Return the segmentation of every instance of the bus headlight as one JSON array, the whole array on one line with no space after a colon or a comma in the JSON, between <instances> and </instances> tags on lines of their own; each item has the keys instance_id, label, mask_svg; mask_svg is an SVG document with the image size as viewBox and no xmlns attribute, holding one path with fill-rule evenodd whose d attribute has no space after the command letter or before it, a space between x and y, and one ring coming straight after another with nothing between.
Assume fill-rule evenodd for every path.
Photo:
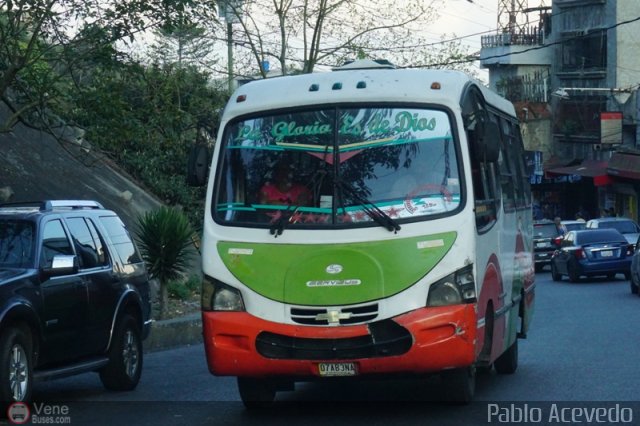
<instances>
[{"instance_id":1,"label":"bus headlight","mask_svg":"<svg viewBox=\"0 0 640 426\"><path fill-rule=\"evenodd\" d=\"M203 311L245 311L243 300L239 290L211 277L205 275L203 279L202 286L201 306Z\"/></svg>"},{"instance_id":2,"label":"bus headlight","mask_svg":"<svg viewBox=\"0 0 640 426\"><path fill-rule=\"evenodd\" d=\"M476 300L475 284L473 276L473 265L468 265L431 285L427 301L427 306L444 306L465 303L474 303Z\"/></svg>"}]
</instances>

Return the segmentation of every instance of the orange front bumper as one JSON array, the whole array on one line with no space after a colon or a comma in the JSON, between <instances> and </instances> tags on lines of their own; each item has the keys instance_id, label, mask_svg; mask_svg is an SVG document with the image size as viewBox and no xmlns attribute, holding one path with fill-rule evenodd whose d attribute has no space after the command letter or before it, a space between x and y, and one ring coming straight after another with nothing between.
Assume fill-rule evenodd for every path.
<instances>
[{"instance_id":1,"label":"orange front bumper","mask_svg":"<svg viewBox=\"0 0 640 426\"><path fill-rule=\"evenodd\" d=\"M260 355L256 349L256 336L263 331L304 339L343 339L369 335L367 325L328 327L302 326L280 324L263 320L244 312L202 312L205 350L209 369L212 374L255 377L278 376L310 377L319 375L318 364L324 360L272 359ZM457 305L451 306L419 309L393 318L395 322L409 331L413 340L411 347L401 355L339 360L333 359L327 362L354 362L359 375L405 373L426 373L470 365L475 361L476 329L476 314L474 305Z\"/></svg>"}]
</instances>

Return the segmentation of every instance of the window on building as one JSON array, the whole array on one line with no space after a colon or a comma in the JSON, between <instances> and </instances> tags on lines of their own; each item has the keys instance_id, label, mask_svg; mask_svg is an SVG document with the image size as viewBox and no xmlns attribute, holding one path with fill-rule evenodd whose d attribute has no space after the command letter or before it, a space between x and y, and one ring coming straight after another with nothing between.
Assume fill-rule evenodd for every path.
<instances>
[{"instance_id":1,"label":"window on building","mask_svg":"<svg viewBox=\"0 0 640 426\"><path fill-rule=\"evenodd\" d=\"M602 70L606 68L607 62L607 39L606 32L602 30L597 30L586 34L573 34L565 39L562 44L562 71L567 72L587 70Z\"/></svg>"},{"instance_id":2,"label":"window on building","mask_svg":"<svg viewBox=\"0 0 640 426\"><path fill-rule=\"evenodd\" d=\"M563 100L557 105L553 126L553 131L555 135L568 139L575 139L584 138L599 139L600 131L600 113L606 110L606 98L590 93L583 95L572 93L570 99Z\"/></svg>"}]
</instances>

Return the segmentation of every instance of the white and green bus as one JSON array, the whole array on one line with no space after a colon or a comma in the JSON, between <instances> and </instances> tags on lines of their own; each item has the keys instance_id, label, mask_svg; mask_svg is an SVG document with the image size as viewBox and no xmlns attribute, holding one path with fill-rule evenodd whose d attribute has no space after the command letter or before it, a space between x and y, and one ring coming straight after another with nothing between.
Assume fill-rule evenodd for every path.
<instances>
[{"instance_id":1,"label":"white and green bus","mask_svg":"<svg viewBox=\"0 0 640 426\"><path fill-rule=\"evenodd\" d=\"M441 374L448 398L466 403L473 398L476 370L494 367L498 373L514 373L518 363L517 338L526 336L534 306L531 195L518 122L512 104L459 71L400 69L373 61L357 61L333 71L260 80L242 86L233 94L223 113L209 176L201 251L203 268L202 317L208 368L212 374L237 376L241 398L247 407L273 402L279 390L291 390L296 382L342 377Z\"/></svg>"}]
</instances>

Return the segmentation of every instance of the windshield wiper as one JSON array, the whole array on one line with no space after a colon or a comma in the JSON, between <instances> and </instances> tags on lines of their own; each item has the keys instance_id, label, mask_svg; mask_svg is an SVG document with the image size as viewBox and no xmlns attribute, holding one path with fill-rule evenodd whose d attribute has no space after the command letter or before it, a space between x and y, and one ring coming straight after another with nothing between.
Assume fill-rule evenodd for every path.
<instances>
[{"instance_id":1,"label":"windshield wiper","mask_svg":"<svg viewBox=\"0 0 640 426\"><path fill-rule=\"evenodd\" d=\"M358 194L358 192L348 183L337 180L335 182L338 187L343 193L347 193L349 195L356 201L358 205L362 207L366 214L373 219L377 223L391 232L397 233L402 227L386 213L370 201Z\"/></svg>"},{"instance_id":2,"label":"windshield wiper","mask_svg":"<svg viewBox=\"0 0 640 426\"><path fill-rule=\"evenodd\" d=\"M270 228L270 234L276 237L282 234L288 223L292 223L291 220L297 212L301 206L296 206L289 204L282 215L276 219ZM308 182L304 183L304 187L312 189L312 198L315 198L316 188L316 184L319 188L328 173L326 170L317 170L311 177ZM292 211L292 207L295 207Z\"/></svg>"}]
</instances>

